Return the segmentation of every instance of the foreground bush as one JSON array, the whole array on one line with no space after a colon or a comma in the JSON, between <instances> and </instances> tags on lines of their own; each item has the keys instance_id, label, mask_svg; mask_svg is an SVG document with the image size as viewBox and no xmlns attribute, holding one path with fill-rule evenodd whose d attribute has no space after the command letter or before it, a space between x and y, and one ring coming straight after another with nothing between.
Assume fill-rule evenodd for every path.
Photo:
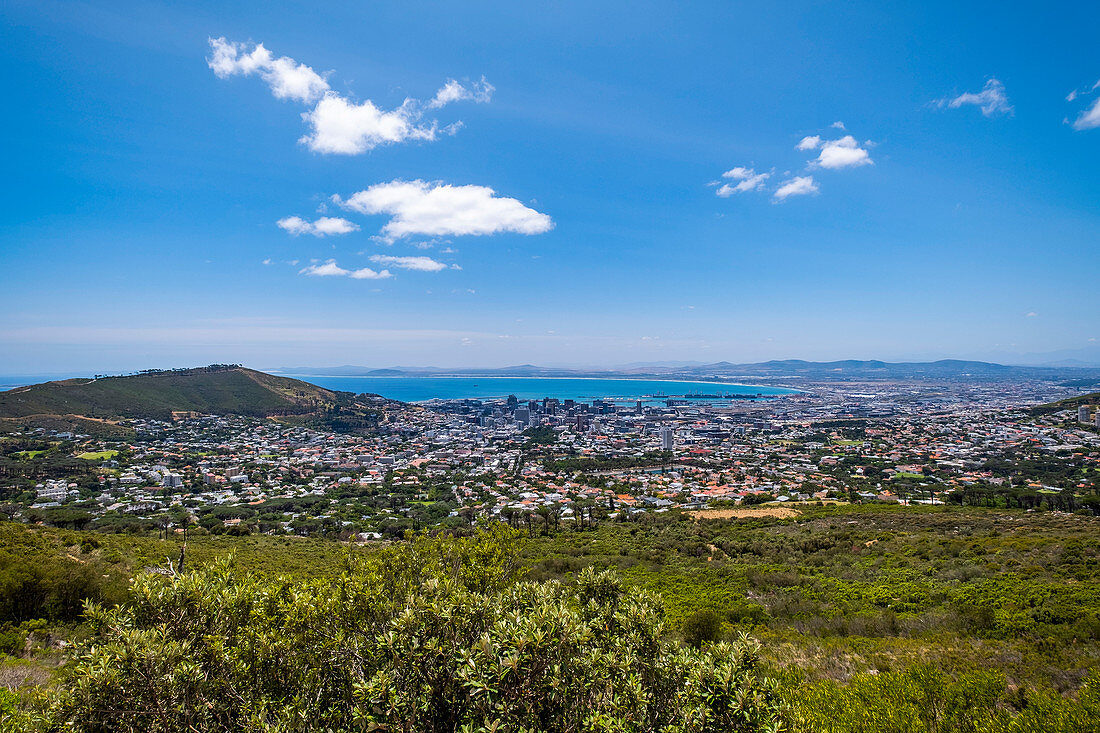
<instances>
[{"instance_id":1,"label":"foreground bush","mask_svg":"<svg viewBox=\"0 0 1100 733\"><path fill-rule=\"evenodd\" d=\"M151 574L136 579L131 602L114 610L88 609L99 635L80 651L47 712L43 727L79 731L222 731L377 730L432 733L446 731L780 731L778 696L772 683L756 675L757 649L747 640L689 650L664 640L662 614L652 596L626 591L613 574L584 570L574 583L517 583L511 537L501 528L471 540L421 540L353 561L336 580L299 582L236 572L229 563L172 578Z\"/></svg>"}]
</instances>

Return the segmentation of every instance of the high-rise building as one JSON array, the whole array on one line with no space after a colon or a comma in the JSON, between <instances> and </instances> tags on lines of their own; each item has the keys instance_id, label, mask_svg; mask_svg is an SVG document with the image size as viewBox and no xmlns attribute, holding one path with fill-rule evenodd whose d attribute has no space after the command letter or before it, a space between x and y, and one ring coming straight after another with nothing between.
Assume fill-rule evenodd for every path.
<instances>
[{"instance_id":1,"label":"high-rise building","mask_svg":"<svg viewBox=\"0 0 1100 733\"><path fill-rule=\"evenodd\" d=\"M660 430L660 437L662 450L669 451L674 450L674 432L672 428L666 427L662 427Z\"/></svg>"},{"instance_id":2,"label":"high-rise building","mask_svg":"<svg viewBox=\"0 0 1100 733\"><path fill-rule=\"evenodd\" d=\"M524 426L530 425L531 419L531 413L528 407L518 407L514 412L514 418L516 421Z\"/></svg>"},{"instance_id":3,"label":"high-rise building","mask_svg":"<svg viewBox=\"0 0 1100 733\"><path fill-rule=\"evenodd\" d=\"M1090 409L1089 405L1080 405L1078 408L1078 422L1083 423L1088 423L1089 421Z\"/></svg>"}]
</instances>

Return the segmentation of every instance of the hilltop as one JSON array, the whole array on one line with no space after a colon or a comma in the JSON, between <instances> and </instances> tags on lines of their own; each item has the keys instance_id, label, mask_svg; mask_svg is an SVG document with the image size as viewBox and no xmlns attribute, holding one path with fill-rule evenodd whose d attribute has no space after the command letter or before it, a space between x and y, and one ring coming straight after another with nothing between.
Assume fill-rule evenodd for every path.
<instances>
[{"instance_id":1,"label":"hilltop","mask_svg":"<svg viewBox=\"0 0 1100 733\"><path fill-rule=\"evenodd\" d=\"M127 376L61 380L17 388L0 393L0 424L7 426L27 426L54 429L68 425L70 429L92 432L117 430L117 421L127 419L171 420L174 413L194 413L262 417L347 431L357 431L373 425L379 416L379 408L384 401L381 397L328 390L300 380L276 376L235 365L212 365L198 368L149 371Z\"/></svg>"}]
</instances>

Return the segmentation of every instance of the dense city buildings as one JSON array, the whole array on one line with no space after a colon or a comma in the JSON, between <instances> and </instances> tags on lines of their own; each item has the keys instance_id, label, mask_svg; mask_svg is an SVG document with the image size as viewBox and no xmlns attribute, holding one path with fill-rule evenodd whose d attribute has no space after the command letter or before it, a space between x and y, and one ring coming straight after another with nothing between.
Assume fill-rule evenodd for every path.
<instances>
[{"instance_id":1,"label":"dense city buildings","mask_svg":"<svg viewBox=\"0 0 1100 733\"><path fill-rule=\"evenodd\" d=\"M922 503L984 501L1063 509L1095 508L1100 462L1100 432L1088 422L1089 406L1035 414L1029 407L1076 394L1073 390L1047 383L867 382L805 382L798 394L768 399L651 396L645 400L435 400L417 405L386 401L385 418L369 435L349 435L291 426L269 419L186 414L173 421L133 420L137 438L115 441L37 431L17 437L70 453L68 465L35 482L17 472L7 479L8 513L32 520L122 530L159 526L212 532L321 533L363 539L399 536L407 530L499 520L536 531L563 522L625 521L641 512L694 511L743 503L825 501Z\"/></svg>"}]
</instances>

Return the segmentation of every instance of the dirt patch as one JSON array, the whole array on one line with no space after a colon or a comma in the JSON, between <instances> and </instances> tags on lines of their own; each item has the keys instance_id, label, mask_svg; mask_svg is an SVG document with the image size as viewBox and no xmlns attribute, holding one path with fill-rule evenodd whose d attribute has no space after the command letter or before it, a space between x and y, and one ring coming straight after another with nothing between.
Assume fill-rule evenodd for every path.
<instances>
[{"instance_id":1,"label":"dirt patch","mask_svg":"<svg viewBox=\"0 0 1100 733\"><path fill-rule=\"evenodd\" d=\"M690 511L686 513L697 520L702 519L725 519L758 518L762 517L783 519L797 517L801 513L792 507L774 507L739 508L721 509L706 509Z\"/></svg>"},{"instance_id":2,"label":"dirt patch","mask_svg":"<svg viewBox=\"0 0 1100 733\"><path fill-rule=\"evenodd\" d=\"M26 686L40 686L49 682L51 675L50 670L36 664L19 660L10 660L0 665L0 685L10 690Z\"/></svg>"}]
</instances>

